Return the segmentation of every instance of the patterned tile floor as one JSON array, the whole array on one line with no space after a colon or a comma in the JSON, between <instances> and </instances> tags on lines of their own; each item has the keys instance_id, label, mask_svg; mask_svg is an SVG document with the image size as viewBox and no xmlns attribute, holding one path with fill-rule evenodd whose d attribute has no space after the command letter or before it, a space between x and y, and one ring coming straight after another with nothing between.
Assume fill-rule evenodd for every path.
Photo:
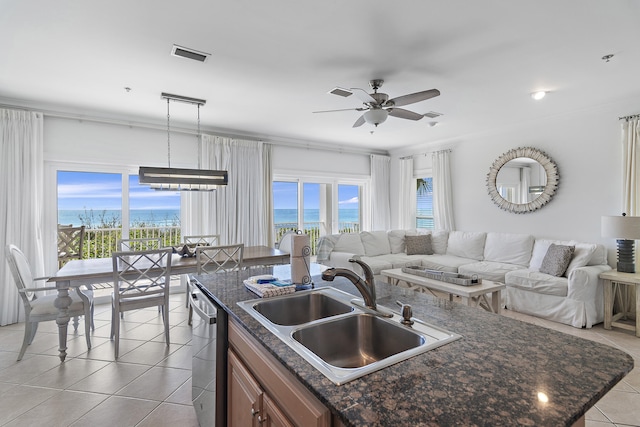
<instances>
[{"instance_id":1,"label":"patterned tile floor","mask_svg":"<svg viewBox=\"0 0 640 427\"><path fill-rule=\"evenodd\" d=\"M42 323L32 344L21 362L15 361L22 342L24 327L23 323L0 327L0 426L155 426L198 426L191 403L191 331L188 325L183 293L171 295L171 345L167 348L164 342L161 318L156 308L127 313L122 326L119 361L114 361L113 344L109 339L110 327L110 308L109 304L97 306L94 318L96 329L92 336L92 350L86 351L82 321L76 334L70 327L67 361L62 365L57 356L57 327L54 321ZM620 348L634 357L637 367L587 413L586 422L587 427L640 426L640 344L640 340L629 331L615 330L606 331L601 324L589 330L575 328L505 310L504 315Z\"/></svg>"}]
</instances>

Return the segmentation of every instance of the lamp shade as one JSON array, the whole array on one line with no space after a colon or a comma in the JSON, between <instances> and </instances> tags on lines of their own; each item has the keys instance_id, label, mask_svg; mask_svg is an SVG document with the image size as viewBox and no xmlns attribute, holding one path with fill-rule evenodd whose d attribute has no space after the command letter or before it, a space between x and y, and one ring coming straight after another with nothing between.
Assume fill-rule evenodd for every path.
<instances>
[{"instance_id":1,"label":"lamp shade","mask_svg":"<svg viewBox=\"0 0 640 427\"><path fill-rule=\"evenodd\" d=\"M364 113L364 118L367 123L373 124L376 126L383 122L387 120L388 115L388 111L380 108L375 108L377 109L372 109Z\"/></svg>"},{"instance_id":2,"label":"lamp shade","mask_svg":"<svg viewBox=\"0 0 640 427\"><path fill-rule=\"evenodd\" d=\"M618 239L635 240L640 239L640 217L636 216L602 216L601 221L601 233L603 237L609 237Z\"/></svg>"}]
</instances>

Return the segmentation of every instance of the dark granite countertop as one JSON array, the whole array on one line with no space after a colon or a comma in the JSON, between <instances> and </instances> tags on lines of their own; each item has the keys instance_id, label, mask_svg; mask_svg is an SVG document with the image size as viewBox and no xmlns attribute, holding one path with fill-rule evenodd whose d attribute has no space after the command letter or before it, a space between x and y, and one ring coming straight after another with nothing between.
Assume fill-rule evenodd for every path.
<instances>
[{"instance_id":1,"label":"dark granite countertop","mask_svg":"<svg viewBox=\"0 0 640 427\"><path fill-rule=\"evenodd\" d=\"M204 291L271 353L347 425L360 426L498 426L502 425L549 426L571 426L633 368L633 359L627 354L612 347L523 322L383 283L377 283L378 303L393 308L397 300L412 304L414 317L462 335L459 340L339 386L334 384L236 304L257 297L243 286L242 279L259 274L273 274L283 279L285 267L268 268L253 268L242 272L196 276ZM331 286L358 296L358 291L349 281L340 277L333 282L324 282L316 276L315 287ZM549 397L546 403L539 399L539 392Z\"/></svg>"}]
</instances>

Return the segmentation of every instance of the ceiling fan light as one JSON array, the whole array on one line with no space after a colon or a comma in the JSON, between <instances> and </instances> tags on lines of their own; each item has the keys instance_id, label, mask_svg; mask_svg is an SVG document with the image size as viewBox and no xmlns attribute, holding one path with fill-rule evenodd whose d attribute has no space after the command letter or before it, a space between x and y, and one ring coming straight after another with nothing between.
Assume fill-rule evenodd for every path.
<instances>
[{"instance_id":1,"label":"ceiling fan light","mask_svg":"<svg viewBox=\"0 0 640 427\"><path fill-rule=\"evenodd\" d=\"M364 118L367 123L373 124L377 126L387 120L388 115L388 111L384 109L378 108L369 110L364 113Z\"/></svg>"},{"instance_id":2,"label":"ceiling fan light","mask_svg":"<svg viewBox=\"0 0 640 427\"><path fill-rule=\"evenodd\" d=\"M547 92L545 91L539 91L531 93L531 97L535 100L539 100L543 99L546 95Z\"/></svg>"}]
</instances>

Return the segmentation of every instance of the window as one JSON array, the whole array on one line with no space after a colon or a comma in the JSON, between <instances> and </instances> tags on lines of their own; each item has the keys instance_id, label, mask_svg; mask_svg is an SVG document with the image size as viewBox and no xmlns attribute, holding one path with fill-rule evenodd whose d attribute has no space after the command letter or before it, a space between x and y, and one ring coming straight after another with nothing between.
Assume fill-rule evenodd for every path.
<instances>
[{"instance_id":1,"label":"window","mask_svg":"<svg viewBox=\"0 0 640 427\"><path fill-rule=\"evenodd\" d=\"M338 227L339 233L343 233L360 232L360 187L356 185L350 185L338 184Z\"/></svg>"},{"instance_id":2,"label":"window","mask_svg":"<svg viewBox=\"0 0 640 427\"><path fill-rule=\"evenodd\" d=\"M417 206L416 217L416 228L434 229L433 206L433 192L432 177L417 178L416 208Z\"/></svg>"},{"instance_id":3,"label":"window","mask_svg":"<svg viewBox=\"0 0 640 427\"><path fill-rule=\"evenodd\" d=\"M273 181L273 203L274 211L275 239L277 243L286 232L292 230L294 231L298 229L298 182L279 182Z\"/></svg>"},{"instance_id":4,"label":"window","mask_svg":"<svg viewBox=\"0 0 640 427\"><path fill-rule=\"evenodd\" d=\"M362 185L331 182L320 182L309 180L292 179L291 181L273 181L273 196L275 236L276 243L288 230L302 230L310 236L312 250L315 251L317 241L320 236L328 234L361 231L361 219L360 196Z\"/></svg>"},{"instance_id":5,"label":"window","mask_svg":"<svg viewBox=\"0 0 640 427\"><path fill-rule=\"evenodd\" d=\"M177 245L180 241L180 196L178 192L156 191L138 183L138 176L119 173L109 173L57 170L57 197L58 211L57 220L58 224L79 226L85 224L86 232L84 258L100 258L109 257L116 248L117 239L124 238L161 237L165 246Z\"/></svg>"}]
</instances>

